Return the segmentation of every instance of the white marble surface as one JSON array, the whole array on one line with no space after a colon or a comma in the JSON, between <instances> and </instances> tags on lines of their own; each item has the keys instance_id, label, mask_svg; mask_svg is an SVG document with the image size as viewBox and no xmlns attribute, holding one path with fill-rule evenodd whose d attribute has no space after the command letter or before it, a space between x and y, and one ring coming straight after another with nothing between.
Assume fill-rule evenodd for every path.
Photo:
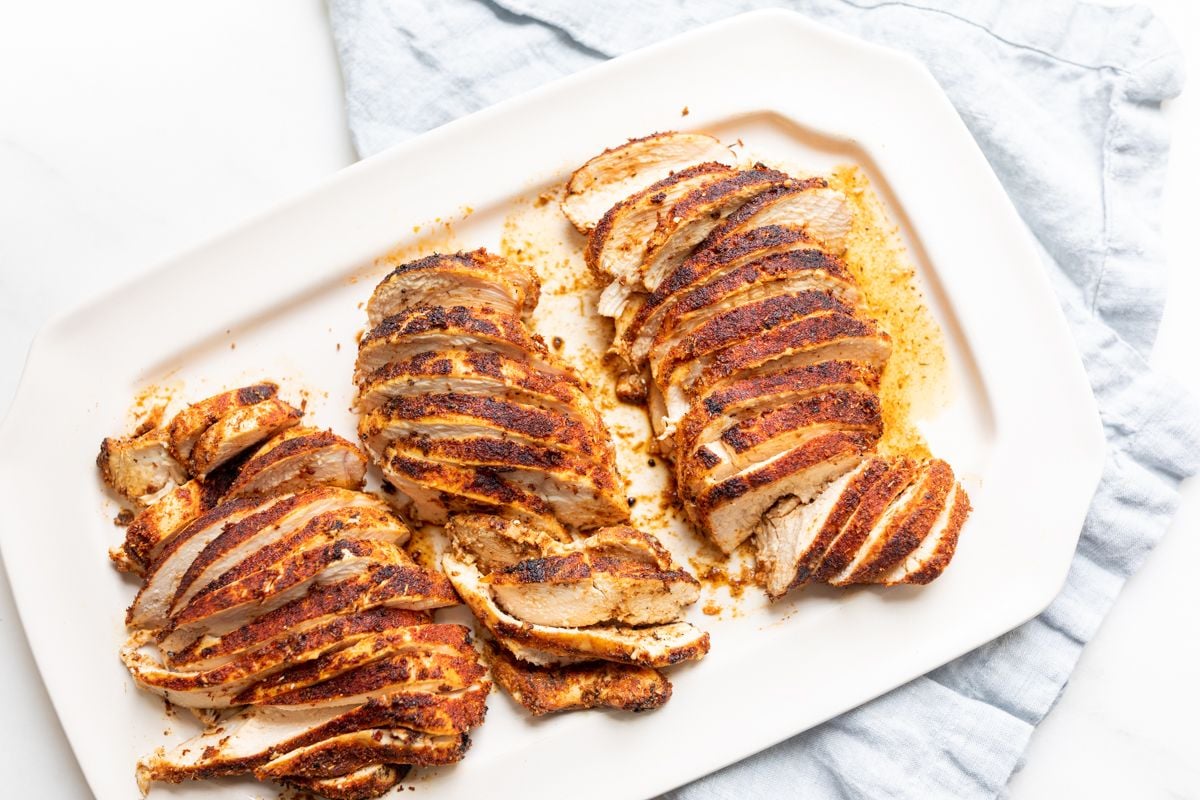
<instances>
[{"instance_id":1,"label":"white marble surface","mask_svg":"<svg viewBox=\"0 0 1200 800\"><path fill-rule=\"evenodd\" d=\"M109 4L72 0L12 1L0 4L0 410L8 406L30 338L48 316L319 181L354 158L344 124L338 72L319 0L210 0L206 3L167 4L146 0ZM1025 766L1010 784L1012 798L1200 798L1200 690L1195 679L1200 658L1200 619L1192 587L1195 564L1200 563L1200 483L1192 481L1174 528L1128 587L1084 657L1060 704L1036 734ZM89 795L33 665L6 583L0 576L0 709L0 766L6 798L83 798ZM1200 87L1194 87L1170 108L1176 134L1167 202L1173 290L1154 360L1200 394L1194 343L1200 336L1200 283L1190 233L1199 206L1188 177L1200 176ZM1188 52L1200 49L1200 11L1191 0L1151 0L1148 4L1166 18Z\"/></svg>"}]
</instances>

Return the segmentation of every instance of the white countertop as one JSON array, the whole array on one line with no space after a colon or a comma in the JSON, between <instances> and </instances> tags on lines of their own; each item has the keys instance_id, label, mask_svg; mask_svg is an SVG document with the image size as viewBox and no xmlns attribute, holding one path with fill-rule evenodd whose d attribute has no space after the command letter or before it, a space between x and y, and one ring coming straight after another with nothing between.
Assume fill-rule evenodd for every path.
<instances>
[{"instance_id":1,"label":"white countertop","mask_svg":"<svg viewBox=\"0 0 1200 800\"><path fill-rule=\"evenodd\" d=\"M145 0L118 4L51 0L0 6L0 410L11 399L29 341L48 316L311 185L354 160L345 125L338 71L320 0L210 0L206 3L169 4ZM1200 653L1200 622L1192 583L1200 555L1200 482L1191 481L1173 529L1128 586L1084 656L1061 702L1035 734L1024 769L1011 781L1011 796L1020 800L1071 797L1113 798L1200 797L1200 691L1196 679ZM6 723L0 727L0 766L6 797L79 798L90 796L33 665L5 579L0 575L0 651L5 655L0 695ZM1173 288L1153 362L1200 395L1194 343L1200 336L1200 317L1192 307L1200 296L1191 229L1199 207L1192 184L1200 173L1200 86L1194 86L1170 108L1174 136L1167 216ZM1149 0L1148 4L1167 20L1186 52L1200 50L1200 10L1189 0Z\"/></svg>"}]
</instances>

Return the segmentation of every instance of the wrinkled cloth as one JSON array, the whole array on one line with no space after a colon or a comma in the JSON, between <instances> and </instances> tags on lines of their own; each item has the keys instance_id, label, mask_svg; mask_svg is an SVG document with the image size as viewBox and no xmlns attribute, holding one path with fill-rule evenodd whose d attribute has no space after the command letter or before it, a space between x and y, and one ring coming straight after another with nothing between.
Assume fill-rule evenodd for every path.
<instances>
[{"instance_id":1,"label":"wrinkled cloth","mask_svg":"<svg viewBox=\"0 0 1200 800\"><path fill-rule=\"evenodd\" d=\"M795 0L784 5L827 25L915 55L929 67L961 115L1038 242L1096 396L1108 444L1104 468L1065 587L1049 608L1034 620L933 672L805 733L669 794L681 800L797 796L817 798L986 798L1002 793L1035 728L1059 698L1075 664L1126 580L1166 530L1177 506L1178 483L1200 467L1199 413L1191 397L1150 369L1146 361L1163 310L1166 272L1158 226L1168 144L1161 103L1182 90L1181 58L1163 26L1146 10L1105 8L1061 0L1039 3L836 0ZM330 0L331 20L344 76L350 125L357 148L363 156L463 115L602 60L765 3L710 0L552 2L548 0Z\"/></svg>"}]
</instances>

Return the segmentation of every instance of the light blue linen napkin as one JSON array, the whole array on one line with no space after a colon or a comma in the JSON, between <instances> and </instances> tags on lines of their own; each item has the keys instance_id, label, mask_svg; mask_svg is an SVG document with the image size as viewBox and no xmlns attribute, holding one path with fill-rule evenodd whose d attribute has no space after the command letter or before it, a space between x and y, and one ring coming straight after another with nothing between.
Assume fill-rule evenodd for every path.
<instances>
[{"instance_id":1,"label":"light blue linen napkin","mask_svg":"<svg viewBox=\"0 0 1200 800\"><path fill-rule=\"evenodd\" d=\"M997 796L1018 764L1033 729L1054 705L1077 660L1125 581L1166 530L1177 505L1177 483L1200 468L1200 414L1189 396L1150 370L1146 361L1162 313L1166 273L1157 225L1168 143L1160 103L1181 91L1182 70L1178 54L1162 25L1145 10L1103 8L1062 0L1038 3L838 0L796 0L785 5L828 25L913 54L928 65L953 102L1039 242L1099 403L1109 447L1104 469L1066 585L1052 605L1036 619L997 640L854 711L670 794L687 800L791 796L842 798L981 798ZM727 0L594 0L577 3L548 0L330 0L332 24L344 73L350 126L362 156L577 69L739 11L776 4Z\"/></svg>"}]
</instances>

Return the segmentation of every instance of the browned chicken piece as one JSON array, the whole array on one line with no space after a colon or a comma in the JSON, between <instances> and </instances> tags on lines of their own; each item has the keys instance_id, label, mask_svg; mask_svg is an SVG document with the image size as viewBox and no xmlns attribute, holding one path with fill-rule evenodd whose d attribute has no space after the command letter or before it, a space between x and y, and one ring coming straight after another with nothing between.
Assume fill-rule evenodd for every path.
<instances>
[{"instance_id":1,"label":"browned chicken piece","mask_svg":"<svg viewBox=\"0 0 1200 800\"><path fill-rule=\"evenodd\" d=\"M836 313L852 317L856 310L826 291L811 290L793 294L776 295L756 302L749 302L715 315L687 335L682 336L672 348L659 348L650 354L650 367L660 387L679 382L689 385L708 363L722 350L748 340L754 340L771 330L811 316Z\"/></svg>"},{"instance_id":2,"label":"browned chicken piece","mask_svg":"<svg viewBox=\"0 0 1200 800\"><path fill-rule=\"evenodd\" d=\"M515 359L493 352L451 349L426 352L407 360L390 362L364 379L357 401L360 412L367 414L398 397L449 394L487 397L539 408L565 415L572 415L599 428L602 423L587 393L587 385L566 367L551 372L524 359Z\"/></svg>"},{"instance_id":3,"label":"browned chicken piece","mask_svg":"<svg viewBox=\"0 0 1200 800\"><path fill-rule=\"evenodd\" d=\"M677 482L687 496L694 496L718 482L805 446L822 436L832 433L853 433L865 435L873 446L882 435L883 421L878 396L872 391L834 390L821 393L737 422L712 441L698 445L689 451L680 451L675 453Z\"/></svg>"},{"instance_id":4,"label":"browned chicken piece","mask_svg":"<svg viewBox=\"0 0 1200 800\"><path fill-rule=\"evenodd\" d=\"M877 438L867 433L834 432L822 435L763 464L758 465L705 488L696 495L685 497L685 507L695 523L724 552L729 553L756 531L763 514L781 498L794 495L804 504L815 498L829 482L853 468L874 444Z\"/></svg>"},{"instance_id":5,"label":"browned chicken piece","mask_svg":"<svg viewBox=\"0 0 1200 800\"><path fill-rule=\"evenodd\" d=\"M169 444L172 454L182 463L189 464L192 449L202 434L224 417L237 410L253 406L275 397L278 391L278 385L265 382L224 392L189 405L177 414L168 425Z\"/></svg>"},{"instance_id":6,"label":"browned chicken piece","mask_svg":"<svg viewBox=\"0 0 1200 800\"><path fill-rule=\"evenodd\" d=\"M328 431L298 427L283 431L258 449L241 467L236 478L228 491L228 497L261 494L276 494L321 485L352 489L362 488L366 467L366 457L354 444Z\"/></svg>"},{"instance_id":7,"label":"browned chicken piece","mask_svg":"<svg viewBox=\"0 0 1200 800\"><path fill-rule=\"evenodd\" d=\"M139 762L137 780L144 793L152 781L175 783L190 780L257 772L277 778L299 775L303 777L323 777L318 766L321 749L336 757L343 774L373 763L450 763L461 758L467 746L465 731L482 723L487 682L470 694L468 706L454 697L422 699L400 693L373 703L347 708L286 709L268 706L253 706L221 719L217 725L167 751L162 749ZM373 751L370 760L353 766L343 745L357 741L342 738L363 731L407 731L378 743L384 747ZM452 718L460 732L448 734L423 733L422 729L433 718L441 725ZM451 706L450 714L442 709Z\"/></svg>"},{"instance_id":8,"label":"browned chicken piece","mask_svg":"<svg viewBox=\"0 0 1200 800\"><path fill-rule=\"evenodd\" d=\"M393 442L420 436L429 439L456 440L470 438L488 438L546 447L583 456L611 456L611 446L603 430L588 424L576 417L504 400L472 395L444 394L428 394L398 397L360 418L359 437L367 450L377 458Z\"/></svg>"},{"instance_id":9,"label":"browned chicken piece","mask_svg":"<svg viewBox=\"0 0 1200 800\"><path fill-rule=\"evenodd\" d=\"M732 168L715 162L707 162L676 172L624 200L611 208L588 235L585 260L589 267L603 279L611 281L599 300L598 312L604 316L617 317L631 294L645 291L641 271L647 242L657 226L659 214L671 208L679 200L690 192L736 174Z\"/></svg>"},{"instance_id":10,"label":"browned chicken piece","mask_svg":"<svg viewBox=\"0 0 1200 800\"><path fill-rule=\"evenodd\" d=\"M935 459L922 463L909 485L889 506L871 529L849 564L827 581L834 585L845 585L876 582L879 577L891 571L913 551L929 533L951 496L955 484L953 472L945 462Z\"/></svg>"},{"instance_id":11,"label":"browned chicken piece","mask_svg":"<svg viewBox=\"0 0 1200 800\"><path fill-rule=\"evenodd\" d=\"M105 482L111 489L140 509L152 505L156 500L188 480L183 466L170 454L167 431L156 428L138 436L122 438L104 438L96 461Z\"/></svg>"},{"instance_id":12,"label":"browned chicken piece","mask_svg":"<svg viewBox=\"0 0 1200 800\"><path fill-rule=\"evenodd\" d=\"M555 371L544 344L527 331L517 317L494 308L474 308L458 306L424 306L411 308L383 320L370 330L360 342L354 381L361 384L373 373L389 363L405 361L423 353L462 350L498 353L517 360L527 360L540 367Z\"/></svg>"},{"instance_id":13,"label":"browned chicken piece","mask_svg":"<svg viewBox=\"0 0 1200 800\"><path fill-rule=\"evenodd\" d=\"M565 524L582 528L621 522L628 518L628 506L624 492L609 464L597 463L598 459L560 450L544 445L530 445L502 438L427 438L419 436L396 438L385 451L390 458L424 459L449 467L491 472L512 486L525 489L541 499L557 519Z\"/></svg>"},{"instance_id":14,"label":"browned chicken piece","mask_svg":"<svg viewBox=\"0 0 1200 800\"><path fill-rule=\"evenodd\" d=\"M527 622L558 627L580 627L609 622L630 625L661 624L678 621L687 607L699 599L699 582L683 570L660 570L632 560L595 556L585 550L568 555L529 559L488 575L484 579L497 603L508 613Z\"/></svg>"},{"instance_id":15,"label":"browned chicken piece","mask_svg":"<svg viewBox=\"0 0 1200 800\"><path fill-rule=\"evenodd\" d=\"M438 306L464 306L470 308L490 308L517 318L536 306L540 287L537 278L527 266L498 257L480 249L468 253L438 254L399 265L379 283L367 304L368 317L372 328L389 317L411 309Z\"/></svg>"},{"instance_id":16,"label":"browned chicken piece","mask_svg":"<svg viewBox=\"0 0 1200 800\"><path fill-rule=\"evenodd\" d=\"M508 613L524 621L556 627L583 627L605 622L633 625L661 624L680 620L687 606L697 602L700 586L693 576L678 567L656 539L627 525L603 528L587 538L567 543L538 540L542 552L491 570L484 580L499 605ZM508 529L501 533L499 526L459 521L451 535L458 553L473 548L496 549L495 539L508 540Z\"/></svg>"},{"instance_id":17,"label":"browned chicken piece","mask_svg":"<svg viewBox=\"0 0 1200 800\"><path fill-rule=\"evenodd\" d=\"M126 537L118 555L114 554L113 559L119 568L128 565L123 571L133 571L140 575L176 534L188 524L213 507L222 493L221 488L215 481L191 480L177 487L137 514L126 530Z\"/></svg>"},{"instance_id":18,"label":"browned chicken piece","mask_svg":"<svg viewBox=\"0 0 1200 800\"><path fill-rule=\"evenodd\" d=\"M777 188L758 195L730 215L715 229L700 247L709 247L753 230L770 226L778 226L802 230L835 256L844 252L853 217L848 201L841 192L828 188L828 182L821 178L811 178L797 181L796 185Z\"/></svg>"},{"instance_id":19,"label":"browned chicken piece","mask_svg":"<svg viewBox=\"0 0 1200 800\"><path fill-rule=\"evenodd\" d=\"M756 537L758 565L765 575L766 590L772 598L780 598L790 590L808 582L825 551L857 508L865 491L887 471L888 465L885 459L867 459L829 484L811 503L803 504L796 496L784 496L764 516Z\"/></svg>"},{"instance_id":20,"label":"browned chicken piece","mask_svg":"<svg viewBox=\"0 0 1200 800\"><path fill-rule=\"evenodd\" d=\"M673 686L658 670L646 667L603 662L553 667L538 667L520 661L488 640L483 646L494 680L522 706L535 716L564 711L598 708L610 708L637 712L658 709L670 699Z\"/></svg>"},{"instance_id":21,"label":"browned chicken piece","mask_svg":"<svg viewBox=\"0 0 1200 800\"><path fill-rule=\"evenodd\" d=\"M756 418L768 412L828 393L848 390L860 393L877 392L879 376L878 371L867 365L849 361L824 361L794 369L737 381L707 393L691 405L679 423L673 440L679 453L691 454L697 446L717 440L729 430L749 419Z\"/></svg>"},{"instance_id":22,"label":"browned chicken piece","mask_svg":"<svg viewBox=\"0 0 1200 800\"><path fill-rule=\"evenodd\" d=\"M303 415L302 411L276 398L270 398L254 405L236 409L220 419L206 430L196 441L191 450L188 465L190 473L195 477L203 479L216 469L247 450L269 439L278 433L299 423Z\"/></svg>"},{"instance_id":23,"label":"browned chicken piece","mask_svg":"<svg viewBox=\"0 0 1200 800\"><path fill-rule=\"evenodd\" d=\"M698 164L710 162L732 165L735 160L731 151L717 140L704 134L667 132L632 140L620 146L606 150L575 171L568 183L561 205L564 214L582 234L590 231L610 208L619 202L670 175Z\"/></svg>"},{"instance_id":24,"label":"browned chicken piece","mask_svg":"<svg viewBox=\"0 0 1200 800\"><path fill-rule=\"evenodd\" d=\"M936 459L920 463L903 457L870 459L832 483L812 503L802 504L788 497L769 511L758 534L758 558L767 578L767 592L774 598L810 581L825 581L833 584L927 582L941 573L953 552L957 534L969 510L969 501L946 463Z\"/></svg>"},{"instance_id":25,"label":"browned chicken piece","mask_svg":"<svg viewBox=\"0 0 1200 800\"><path fill-rule=\"evenodd\" d=\"M823 252L816 241L799 229L770 226L754 230L695 252L639 303L630 303L623 314L615 320L614 353L632 366L641 368L664 321L673 308L704 287L753 265L798 251Z\"/></svg>"},{"instance_id":26,"label":"browned chicken piece","mask_svg":"<svg viewBox=\"0 0 1200 800\"><path fill-rule=\"evenodd\" d=\"M508 519L490 514L460 514L451 518L446 525L444 531L459 557L475 564L484 574L510 567L524 560L538 558L565 550L571 540L565 534L550 532L518 519Z\"/></svg>"},{"instance_id":27,"label":"browned chicken piece","mask_svg":"<svg viewBox=\"0 0 1200 800\"><path fill-rule=\"evenodd\" d=\"M956 484L952 495L930 531L913 552L889 572L876 577L874 581L885 585L908 584L924 585L937 578L948 565L956 549L959 533L971 510L971 504L964 489Z\"/></svg>"},{"instance_id":28,"label":"browned chicken piece","mask_svg":"<svg viewBox=\"0 0 1200 800\"><path fill-rule=\"evenodd\" d=\"M701 658L709 649L709 635L684 622L635 628L612 625L601 625L582 628L567 628L528 623L510 615L498 606L483 576L475 566L460 560L451 552L443 556L443 568L464 602L498 642L519 659L541 665L587 660L601 660L658 667Z\"/></svg>"},{"instance_id":29,"label":"browned chicken piece","mask_svg":"<svg viewBox=\"0 0 1200 800\"><path fill-rule=\"evenodd\" d=\"M298 790L332 800L365 800L382 796L398 785L408 773L411 767L407 765L373 764L346 774L328 778L306 778L291 776L282 782Z\"/></svg>"},{"instance_id":30,"label":"browned chicken piece","mask_svg":"<svg viewBox=\"0 0 1200 800\"><path fill-rule=\"evenodd\" d=\"M641 270L643 284L647 290L653 292L677 269L697 246L728 216L754 197L768 190L798 186L798 182L784 173L758 165L752 169L739 172L727 178L694 190L677 201L669 211L659 216L658 224L648 240Z\"/></svg>"},{"instance_id":31,"label":"browned chicken piece","mask_svg":"<svg viewBox=\"0 0 1200 800\"><path fill-rule=\"evenodd\" d=\"M389 448L382 455L380 467L387 481L397 492L395 499L402 512L413 519L434 524L444 524L451 513L481 511L513 515L530 522L546 518L553 519L553 508L548 502L520 483L508 480L493 469L444 463Z\"/></svg>"}]
</instances>

